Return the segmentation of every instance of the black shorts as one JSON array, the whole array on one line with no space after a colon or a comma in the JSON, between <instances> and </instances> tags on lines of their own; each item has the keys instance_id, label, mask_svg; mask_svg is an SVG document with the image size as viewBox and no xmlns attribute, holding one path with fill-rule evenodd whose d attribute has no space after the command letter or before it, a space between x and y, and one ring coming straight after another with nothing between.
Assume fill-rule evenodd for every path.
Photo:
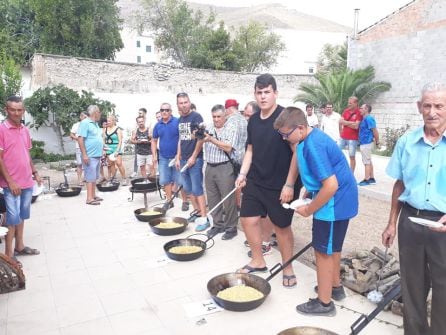
<instances>
[{"instance_id":1,"label":"black shorts","mask_svg":"<svg viewBox=\"0 0 446 335\"><path fill-rule=\"evenodd\" d=\"M267 189L259 186L250 180L248 180L246 185L243 189L242 202L241 204L240 217L252 217L259 216L264 217L269 216L273 224L281 228L285 228L291 225L294 211L289 209L285 209L280 202L280 197L281 191ZM298 198L299 194L300 188L295 189L295 198Z\"/></svg>"}]
</instances>

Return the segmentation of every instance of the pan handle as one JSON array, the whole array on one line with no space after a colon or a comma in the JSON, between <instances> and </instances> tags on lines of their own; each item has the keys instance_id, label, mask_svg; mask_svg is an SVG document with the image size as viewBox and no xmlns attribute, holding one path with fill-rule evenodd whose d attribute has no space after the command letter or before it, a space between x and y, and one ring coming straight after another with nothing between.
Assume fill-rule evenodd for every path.
<instances>
[{"instance_id":1,"label":"pan handle","mask_svg":"<svg viewBox=\"0 0 446 335\"><path fill-rule=\"evenodd\" d=\"M270 271L270 275L266 278L266 281L269 281L271 279L289 265L295 260L299 257L305 252L312 246L311 242L306 245L293 256L288 260L282 264L279 263L274 266Z\"/></svg>"},{"instance_id":2,"label":"pan handle","mask_svg":"<svg viewBox=\"0 0 446 335\"><path fill-rule=\"evenodd\" d=\"M213 247L215 243L214 239L213 238L208 236L208 235L201 233L196 233L192 234L186 237L186 239L190 238L190 237L198 235L205 236L206 238L207 239L203 242L206 243L206 250L207 250ZM207 243L208 242L211 241L212 243L208 248Z\"/></svg>"}]
</instances>

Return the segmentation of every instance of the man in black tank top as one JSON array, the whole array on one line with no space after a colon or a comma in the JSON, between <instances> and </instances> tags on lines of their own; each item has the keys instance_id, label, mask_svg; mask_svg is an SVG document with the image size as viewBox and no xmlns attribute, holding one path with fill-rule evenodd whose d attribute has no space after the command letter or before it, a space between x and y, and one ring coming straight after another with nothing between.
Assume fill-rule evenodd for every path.
<instances>
[{"instance_id":1,"label":"man in black tank top","mask_svg":"<svg viewBox=\"0 0 446 335\"><path fill-rule=\"evenodd\" d=\"M236 181L236 187L244 187L240 215L242 225L252 253L252 261L237 271L242 273L267 272L267 267L262 252L262 240L260 222L260 218L268 216L274 224L283 263L292 257L293 249L293 234L291 228L293 211L282 208L282 203L291 201L300 194L300 179L295 188L297 176L297 164L290 164L293 154L291 147L287 144L273 127L273 123L283 109L276 101L278 93L275 78L268 74L258 76L254 88L257 102L260 108L260 112L255 114L249 119L247 147L240 173ZM292 287L296 285L296 278L291 265L283 269L283 286Z\"/></svg>"},{"instance_id":2,"label":"man in black tank top","mask_svg":"<svg viewBox=\"0 0 446 335\"><path fill-rule=\"evenodd\" d=\"M152 152L151 151L151 142L150 129L145 126L145 121L144 117L139 116L136 120L139 127L132 133L131 143L135 144L135 149L137 157L137 164L140 168L142 177L146 177L148 171L150 175L154 173ZM147 171L146 167L148 164L149 170Z\"/></svg>"}]
</instances>

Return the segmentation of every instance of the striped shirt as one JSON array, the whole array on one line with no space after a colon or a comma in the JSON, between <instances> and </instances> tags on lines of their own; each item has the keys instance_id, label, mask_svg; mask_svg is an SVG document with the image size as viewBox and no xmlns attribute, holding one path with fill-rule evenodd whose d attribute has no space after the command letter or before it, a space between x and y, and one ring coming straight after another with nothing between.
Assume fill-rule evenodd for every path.
<instances>
[{"instance_id":1,"label":"striped shirt","mask_svg":"<svg viewBox=\"0 0 446 335\"><path fill-rule=\"evenodd\" d=\"M238 136L235 125L226 123L222 128L217 129L212 125L207 127L209 133L218 139L218 140L229 144L234 148L234 145L238 139ZM204 142L204 158L206 162L213 164L221 163L229 161L228 157L223 150L214 144L210 142Z\"/></svg>"},{"instance_id":2,"label":"striped shirt","mask_svg":"<svg viewBox=\"0 0 446 335\"><path fill-rule=\"evenodd\" d=\"M236 112L229 116L226 122L225 126L230 127L235 127L235 131L237 135L233 146L233 150L231 158L232 158L237 162L241 164L245 153L246 144L247 140L247 122L245 118L241 114Z\"/></svg>"}]
</instances>

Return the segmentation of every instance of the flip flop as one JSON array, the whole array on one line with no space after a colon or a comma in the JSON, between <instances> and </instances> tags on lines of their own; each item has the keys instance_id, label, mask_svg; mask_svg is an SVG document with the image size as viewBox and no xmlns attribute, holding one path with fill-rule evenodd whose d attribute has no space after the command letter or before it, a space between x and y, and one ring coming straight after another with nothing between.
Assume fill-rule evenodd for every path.
<instances>
[{"instance_id":1,"label":"flip flop","mask_svg":"<svg viewBox=\"0 0 446 335\"><path fill-rule=\"evenodd\" d=\"M95 199L93 201L99 202L104 200L103 199L103 198L97 196L93 198Z\"/></svg>"},{"instance_id":2,"label":"flip flop","mask_svg":"<svg viewBox=\"0 0 446 335\"><path fill-rule=\"evenodd\" d=\"M20 251L16 249L14 251L15 256L16 255L21 255L19 256L28 255L36 255L40 254L40 251L36 249L26 246L21 250Z\"/></svg>"},{"instance_id":3,"label":"flip flop","mask_svg":"<svg viewBox=\"0 0 446 335\"><path fill-rule=\"evenodd\" d=\"M86 204L89 205L100 205L100 202L96 200L90 200L92 201L87 201Z\"/></svg>"},{"instance_id":4,"label":"flip flop","mask_svg":"<svg viewBox=\"0 0 446 335\"><path fill-rule=\"evenodd\" d=\"M267 272L268 270L268 268L266 266L261 268L253 267L247 264L247 265L244 266L236 271L236 273L248 274L258 272ZM246 270L248 271L243 271Z\"/></svg>"},{"instance_id":5,"label":"flip flop","mask_svg":"<svg viewBox=\"0 0 446 335\"><path fill-rule=\"evenodd\" d=\"M285 275L284 273L283 278L283 286L288 289L296 287L297 283L297 280L295 275ZM291 285L290 283L291 281Z\"/></svg>"}]
</instances>

